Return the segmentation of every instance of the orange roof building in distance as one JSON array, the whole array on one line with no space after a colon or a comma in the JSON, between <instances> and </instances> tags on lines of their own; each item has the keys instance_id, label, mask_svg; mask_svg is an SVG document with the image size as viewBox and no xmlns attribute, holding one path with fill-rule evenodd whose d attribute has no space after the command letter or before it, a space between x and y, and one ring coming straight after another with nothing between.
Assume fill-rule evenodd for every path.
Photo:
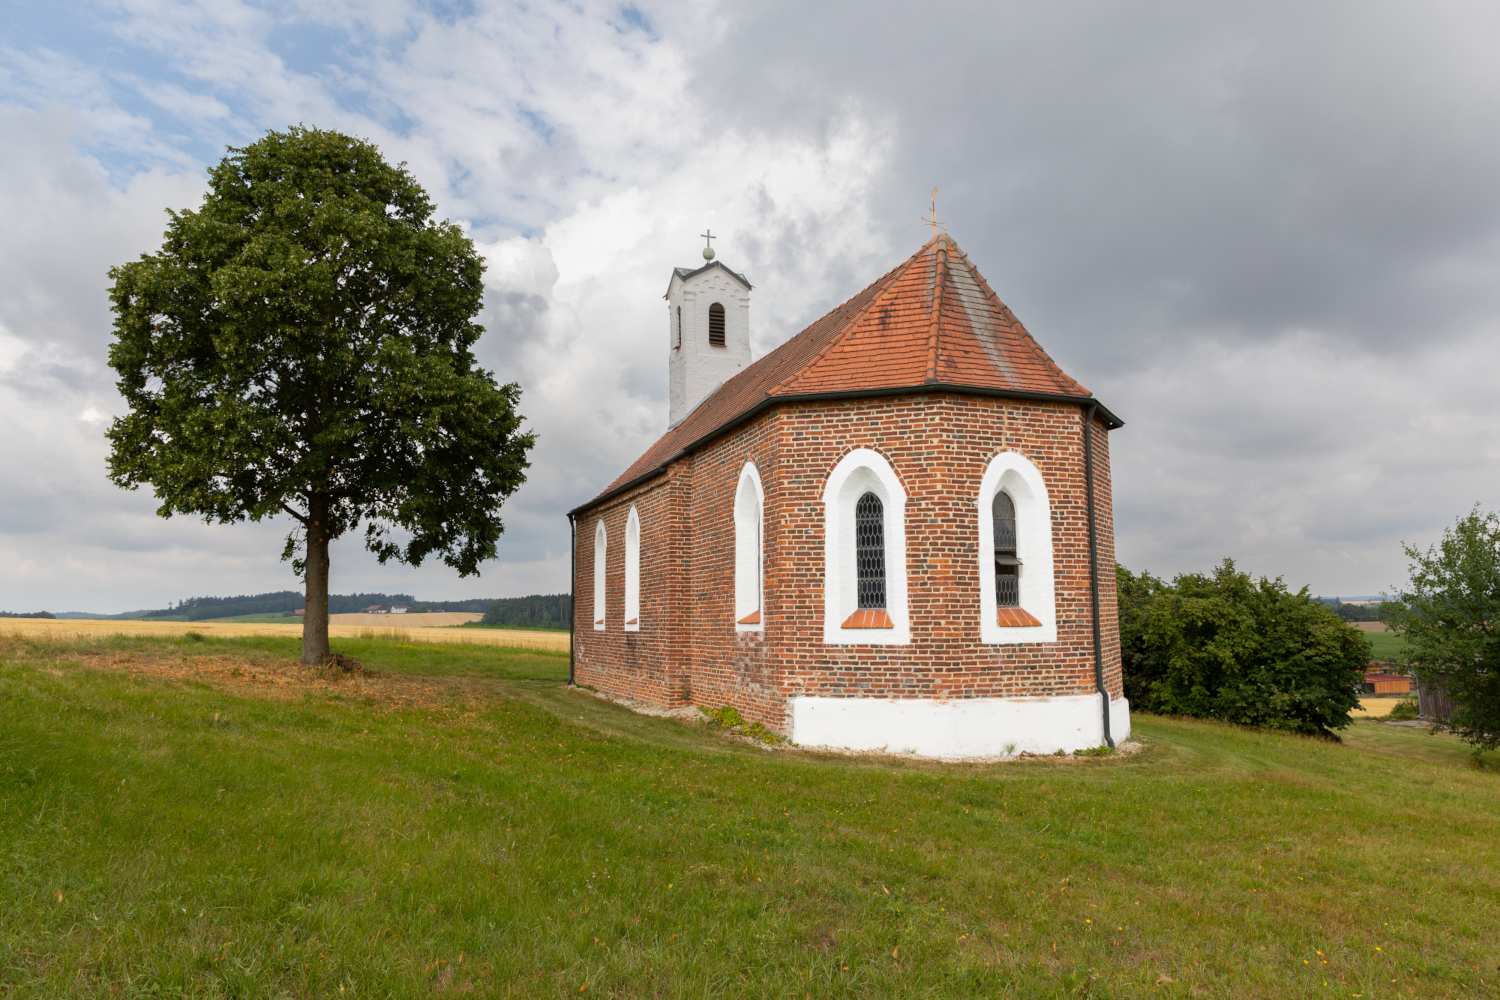
<instances>
[{"instance_id":1,"label":"orange roof building in distance","mask_svg":"<svg viewBox=\"0 0 1500 1000\"><path fill-rule=\"evenodd\" d=\"M938 233L910 258L758 361L749 361L750 282L706 253L703 267L673 269L668 292L669 430L600 494L569 513L575 529L573 681L612 695L665 707L728 706L801 744L959 758L1067 751L1123 741L1131 728L1120 668L1108 435L1123 423L1050 359L948 234Z\"/></svg>"}]
</instances>

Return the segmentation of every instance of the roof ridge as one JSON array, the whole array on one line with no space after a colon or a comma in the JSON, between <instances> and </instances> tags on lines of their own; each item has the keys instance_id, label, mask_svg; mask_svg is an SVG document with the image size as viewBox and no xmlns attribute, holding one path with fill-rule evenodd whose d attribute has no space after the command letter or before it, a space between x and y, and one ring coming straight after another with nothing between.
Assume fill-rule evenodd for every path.
<instances>
[{"instance_id":1,"label":"roof ridge","mask_svg":"<svg viewBox=\"0 0 1500 1000\"><path fill-rule=\"evenodd\" d=\"M803 365L766 391L766 397L773 396L816 364L857 325L862 318L889 295L899 282L900 272L905 272L926 249L925 245L905 261L893 268L870 286L853 296L838 308L851 302L869 288L884 284L883 288L829 336L827 342Z\"/></svg>"},{"instance_id":2,"label":"roof ridge","mask_svg":"<svg viewBox=\"0 0 1500 1000\"><path fill-rule=\"evenodd\" d=\"M924 382L929 384L937 381L937 367L938 345L942 321L944 283L947 272L947 247L939 247L935 256L933 276L927 350L927 361Z\"/></svg>"},{"instance_id":3,"label":"roof ridge","mask_svg":"<svg viewBox=\"0 0 1500 1000\"><path fill-rule=\"evenodd\" d=\"M976 266L963 254L964 259L970 272L984 291L1001 312L1003 316L1017 332L1023 346L1029 350L1033 356L1069 383L1081 390L1085 395L1093 396L1088 389L1061 368L1039 344L1009 307L999 297Z\"/></svg>"}]
</instances>

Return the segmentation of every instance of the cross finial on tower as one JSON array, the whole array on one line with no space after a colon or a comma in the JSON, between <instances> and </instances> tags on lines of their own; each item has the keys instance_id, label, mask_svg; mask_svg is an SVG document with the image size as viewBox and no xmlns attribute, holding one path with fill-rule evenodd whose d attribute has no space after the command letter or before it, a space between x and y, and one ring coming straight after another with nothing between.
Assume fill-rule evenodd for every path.
<instances>
[{"instance_id":1,"label":"cross finial on tower","mask_svg":"<svg viewBox=\"0 0 1500 1000\"><path fill-rule=\"evenodd\" d=\"M935 239L940 225L946 233L946 225L937 219L936 210L936 197L938 192L938 188L934 187L932 192L931 201L931 212L929 217L924 217L921 222L925 225L930 225L932 229L932 238Z\"/></svg>"},{"instance_id":2,"label":"cross finial on tower","mask_svg":"<svg viewBox=\"0 0 1500 1000\"><path fill-rule=\"evenodd\" d=\"M704 234L700 234L706 239L707 244L703 252L704 259L710 261L714 258L715 254L711 244L713 237L709 228Z\"/></svg>"}]
</instances>

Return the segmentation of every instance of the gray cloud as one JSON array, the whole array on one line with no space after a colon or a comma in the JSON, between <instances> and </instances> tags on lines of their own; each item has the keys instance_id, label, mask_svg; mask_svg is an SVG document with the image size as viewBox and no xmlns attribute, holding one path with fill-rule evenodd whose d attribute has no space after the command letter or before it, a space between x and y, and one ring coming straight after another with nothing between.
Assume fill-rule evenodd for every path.
<instances>
[{"instance_id":1,"label":"gray cloud","mask_svg":"<svg viewBox=\"0 0 1500 1000\"><path fill-rule=\"evenodd\" d=\"M1399 578L1399 539L1422 541L1475 501L1497 506L1496 404L1485 379L1500 358L1500 177L1498 11L1475 2L1421 7L1389 3L809 5L778 2L729 8L663 0L632 20L610 4L482 4L440 19L417 3L180 5L130 0L97 20L138 58L127 67L9 39L0 86L0 278L0 417L32 434L0 443L0 461L30 473L1 487L0 606L34 594L88 595L110 607L290 585L276 525L220 527L154 518L149 495L118 492L103 479L99 418L119 408L103 357L109 336L103 270L156 245L165 208L197 202L205 161L269 128L301 120L366 135L413 168L448 217L466 222L491 258L480 362L525 387L523 410L542 437L528 484L509 506L501 559L476 583L438 567L377 569L352 540L336 549L335 586L460 595L555 589L566 585L566 510L604 486L665 427L664 331L659 297L671 266L693 261L703 225L722 233L721 256L756 282L751 326L757 351L766 351L894 265L924 239L917 220L935 183L942 217L994 286L1059 361L1129 422L1113 439L1120 557L1162 573L1202 568L1224 555L1323 592L1368 592Z\"/></svg>"}]
</instances>

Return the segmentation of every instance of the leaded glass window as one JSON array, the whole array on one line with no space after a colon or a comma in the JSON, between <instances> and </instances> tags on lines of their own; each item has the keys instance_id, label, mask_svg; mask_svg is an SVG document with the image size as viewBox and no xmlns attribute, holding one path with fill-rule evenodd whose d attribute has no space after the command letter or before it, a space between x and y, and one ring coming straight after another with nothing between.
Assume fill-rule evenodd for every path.
<instances>
[{"instance_id":1,"label":"leaded glass window","mask_svg":"<svg viewBox=\"0 0 1500 1000\"><path fill-rule=\"evenodd\" d=\"M1014 502L1005 492L1000 492L995 495L992 507L996 593L996 607L1019 607L1019 570L1021 563L1017 555L1016 519Z\"/></svg>"},{"instance_id":2,"label":"leaded glass window","mask_svg":"<svg viewBox=\"0 0 1500 1000\"><path fill-rule=\"evenodd\" d=\"M855 510L855 534L859 609L885 609L886 603L883 503L873 492L867 492L858 500Z\"/></svg>"}]
</instances>

